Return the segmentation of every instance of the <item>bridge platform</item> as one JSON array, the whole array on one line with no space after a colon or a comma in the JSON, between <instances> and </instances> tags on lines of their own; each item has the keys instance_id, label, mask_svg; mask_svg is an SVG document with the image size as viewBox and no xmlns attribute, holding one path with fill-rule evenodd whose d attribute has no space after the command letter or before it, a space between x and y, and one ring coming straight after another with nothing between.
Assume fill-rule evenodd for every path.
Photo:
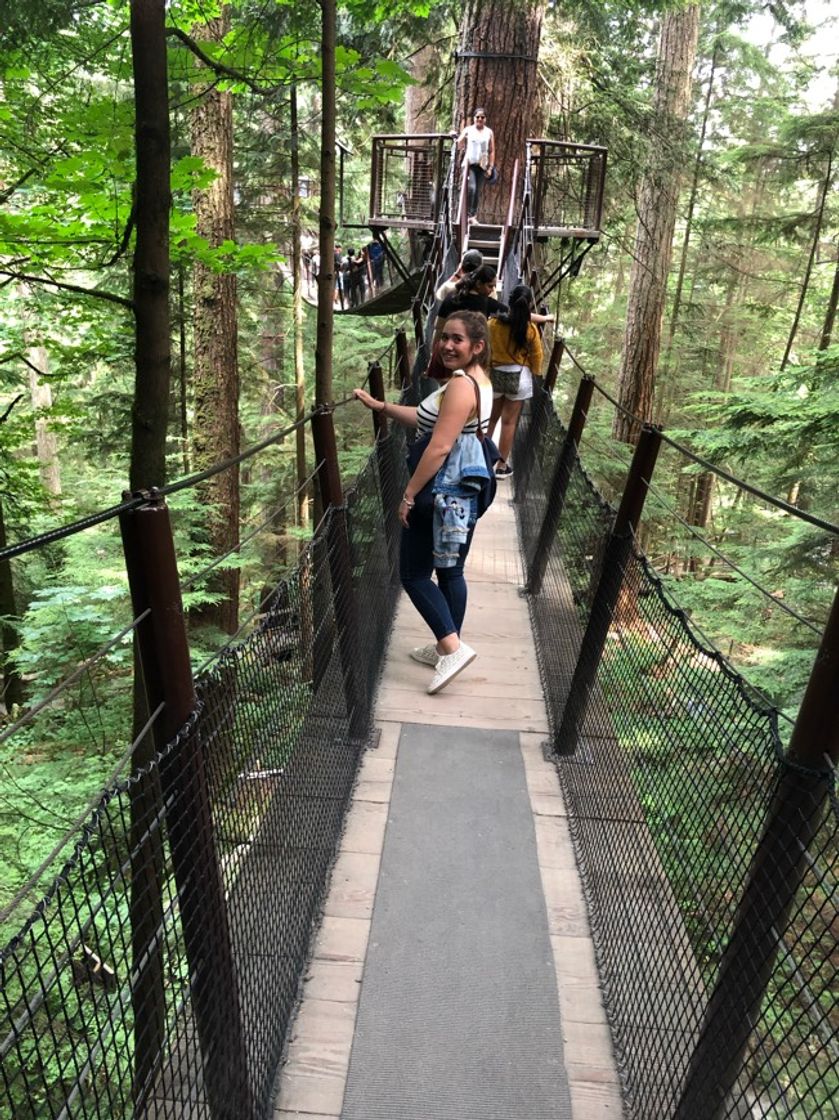
<instances>
[{"instance_id":1,"label":"bridge platform","mask_svg":"<svg viewBox=\"0 0 839 1120\"><path fill-rule=\"evenodd\" d=\"M465 635L479 658L444 691L431 698L424 692L431 670L408 659L408 649L428 641L428 633L406 597L401 599L377 701L378 743L368 751L360 772L278 1088L274 1120L614 1120L622 1116L621 1092L601 998L589 926L556 770L544 753L548 724L528 612L510 485L502 483L495 504L478 526L467 568L470 594Z\"/></svg>"}]
</instances>

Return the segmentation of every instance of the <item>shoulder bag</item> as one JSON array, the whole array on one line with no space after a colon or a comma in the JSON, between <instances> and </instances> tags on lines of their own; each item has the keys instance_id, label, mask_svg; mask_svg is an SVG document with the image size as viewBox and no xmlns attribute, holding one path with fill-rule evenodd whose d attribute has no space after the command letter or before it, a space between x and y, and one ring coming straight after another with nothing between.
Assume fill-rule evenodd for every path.
<instances>
[{"instance_id":1,"label":"shoulder bag","mask_svg":"<svg viewBox=\"0 0 839 1120\"><path fill-rule=\"evenodd\" d=\"M489 476L476 492L477 500L477 517L481 517L493 502L497 489L497 481L494 468L500 458L500 454L496 445L489 435L484 432L481 421L481 406L480 389L476 380L471 374L465 373L473 385L476 397L478 427L476 433L482 448ZM407 466L412 475L430 441L432 432L418 438L409 446L407 454ZM433 511L435 474L415 496L415 508L421 511Z\"/></svg>"}]
</instances>

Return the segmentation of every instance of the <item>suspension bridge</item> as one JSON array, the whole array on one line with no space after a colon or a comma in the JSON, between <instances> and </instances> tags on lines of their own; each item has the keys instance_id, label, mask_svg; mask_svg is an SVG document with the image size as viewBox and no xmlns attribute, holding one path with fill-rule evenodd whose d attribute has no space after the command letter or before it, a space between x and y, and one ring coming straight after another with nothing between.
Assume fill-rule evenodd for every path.
<instances>
[{"instance_id":1,"label":"suspension bridge","mask_svg":"<svg viewBox=\"0 0 839 1120\"><path fill-rule=\"evenodd\" d=\"M697 458L661 430L636 422L635 450L618 494L601 494L586 467L594 410L620 407L585 373L570 411L554 398L558 365L569 352L560 339L515 437L515 476L479 525L470 559L469 638L480 658L439 697L424 694L425 670L405 655L426 637L398 592L396 506L406 480L404 433L375 412L369 461L350 486L339 475L332 408L309 414L324 516L289 575L267 591L224 649L193 677L181 603L182 584L167 498L207 477L206 471L3 551L13 558L104 523L120 527L134 618L90 663L135 634L149 713L136 745L148 745L147 762L115 779L61 850L58 873L30 882L3 918L0 1112L18 1120L49 1118L444 1120L835 1118L839 1022L836 906L839 606L834 605L795 728L782 736L777 713L699 633L638 546L661 450ZM347 311L390 307L409 296L415 359L403 334L395 347L405 400L422 395L437 283L477 239L507 287L524 276L542 299L577 268L599 235L605 151L536 139L527 143L501 226L469 226L450 137L375 138L369 227L393 269ZM763 494L758 497L833 539L837 528ZM40 704L57 704L90 664L83 665ZM380 361L368 368L371 393L386 399ZM293 433L290 427L237 458L243 462ZM12 737L38 713L28 712L1 734Z\"/></svg>"}]
</instances>

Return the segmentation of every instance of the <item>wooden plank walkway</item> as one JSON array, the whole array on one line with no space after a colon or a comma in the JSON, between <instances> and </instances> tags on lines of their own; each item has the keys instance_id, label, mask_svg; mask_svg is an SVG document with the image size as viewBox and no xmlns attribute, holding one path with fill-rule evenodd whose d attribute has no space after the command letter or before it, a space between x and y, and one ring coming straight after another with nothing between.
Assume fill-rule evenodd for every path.
<instances>
[{"instance_id":1,"label":"wooden plank walkway","mask_svg":"<svg viewBox=\"0 0 839 1120\"><path fill-rule=\"evenodd\" d=\"M430 640L424 625L404 595L400 603L376 708L379 743L365 757L341 845L278 1090L274 1120L336 1120L341 1113L396 758L401 727L404 723L517 730L534 820L540 874L550 930L574 1120L617 1120L623 1115L619 1082L601 998L587 915L556 771L543 752L548 728L526 601L519 594L523 579L510 485L502 483L494 506L478 526L467 568L470 595L464 637L479 653L477 660L443 692L430 698L425 692L431 670L408 659L407 650Z\"/></svg>"}]
</instances>

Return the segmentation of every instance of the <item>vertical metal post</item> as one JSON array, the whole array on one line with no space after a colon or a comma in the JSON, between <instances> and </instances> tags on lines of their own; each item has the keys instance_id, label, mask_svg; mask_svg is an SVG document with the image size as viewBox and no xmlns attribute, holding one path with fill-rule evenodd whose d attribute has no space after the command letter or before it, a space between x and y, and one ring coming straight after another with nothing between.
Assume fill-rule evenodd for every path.
<instances>
[{"instance_id":1,"label":"vertical metal post","mask_svg":"<svg viewBox=\"0 0 839 1120\"><path fill-rule=\"evenodd\" d=\"M377 400L385 402L386 398L382 368L379 361L371 362L368 368L368 377L371 395ZM372 414L373 418L374 436L377 440L387 438L388 426L387 418L383 411L373 410Z\"/></svg>"},{"instance_id":2,"label":"vertical metal post","mask_svg":"<svg viewBox=\"0 0 839 1120\"><path fill-rule=\"evenodd\" d=\"M361 739L367 734L369 719L366 691L360 682L359 671L361 663L358 646L358 622L346 509L340 475L331 407L327 407L315 412L312 418L312 431L316 461L319 465L318 478L324 509L331 507L328 529L328 554L346 704L351 738Z\"/></svg>"},{"instance_id":3,"label":"vertical metal post","mask_svg":"<svg viewBox=\"0 0 839 1120\"><path fill-rule=\"evenodd\" d=\"M381 217L378 194L379 176L380 146L382 142L379 137L375 136L372 139L372 150L371 169L369 211L371 219Z\"/></svg>"},{"instance_id":4,"label":"vertical metal post","mask_svg":"<svg viewBox=\"0 0 839 1120\"><path fill-rule=\"evenodd\" d=\"M422 305L419 299L415 297L411 307L415 344L417 352L424 343L424 335L422 311ZM427 262L424 269L424 276L420 286L422 290L430 287L432 282L431 275L431 263Z\"/></svg>"},{"instance_id":5,"label":"vertical metal post","mask_svg":"<svg viewBox=\"0 0 839 1120\"><path fill-rule=\"evenodd\" d=\"M373 417L383 522L391 571L394 577L397 573L400 533L395 517L395 512L398 500L395 484L392 441L388 439L388 422L384 412L374 411ZM380 363L374 362L369 365L369 380L371 395L378 400L386 401L383 375Z\"/></svg>"},{"instance_id":6,"label":"vertical metal post","mask_svg":"<svg viewBox=\"0 0 839 1120\"><path fill-rule=\"evenodd\" d=\"M551 395L555 387L557 377L565 346L564 338L561 337L554 340L547 370L544 381L544 386L547 393Z\"/></svg>"},{"instance_id":7,"label":"vertical metal post","mask_svg":"<svg viewBox=\"0 0 839 1120\"><path fill-rule=\"evenodd\" d=\"M779 945L808 864L808 849L818 830L831 786L831 764L839 763L839 595L837 591L782 768L765 829L754 856L729 943L726 948L674 1120L717 1120L725 1114L726 1102L740 1075L744 1055L774 968Z\"/></svg>"},{"instance_id":8,"label":"vertical metal post","mask_svg":"<svg viewBox=\"0 0 839 1120\"><path fill-rule=\"evenodd\" d=\"M579 385L565 440L556 460L546 503L545 512L527 578L526 592L535 596L540 593L550 551L556 533L586 420L594 388L594 378L586 374Z\"/></svg>"},{"instance_id":9,"label":"vertical metal post","mask_svg":"<svg viewBox=\"0 0 839 1120\"><path fill-rule=\"evenodd\" d=\"M400 385L403 390L411 385L411 376L410 359L407 338L405 330L401 327L396 330L395 339L395 344L397 356L397 368L400 379Z\"/></svg>"},{"instance_id":10,"label":"vertical metal post","mask_svg":"<svg viewBox=\"0 0 839 1120\"><path fill-rule=\"evenodd\" d=\"M208 782L198 737L188 732L174 748L168 746L178 737L196 704L169 513L161 496L152 489L146 505L121 515L120 522L134 615L149 614L137 627L137 642L150 712L164 706L153 728L156 746L165 755L159 771L192 996L192 1005L203 1061L203 1076L212 1120L229 1120L254 1114L248 1079L247 1054L223 883L215 843Z\"/></svg>"},{"instance_id":11,"label":"vertical metal post","mask_svg":"<svg viewBox=\"0 0 839 1120\"><path fill-rule=\"evenodd\" d=\"M631 464L617 516L606 547L603 565L593 600L588 623L581 646L555 747L557 753L572 754L576 749L580 729L584 720L599 663L623 583L627 563L630 558L633 538L638 525L661 442L661 430L646 424L641 431Z\"/></svg>"}]
</instances>

